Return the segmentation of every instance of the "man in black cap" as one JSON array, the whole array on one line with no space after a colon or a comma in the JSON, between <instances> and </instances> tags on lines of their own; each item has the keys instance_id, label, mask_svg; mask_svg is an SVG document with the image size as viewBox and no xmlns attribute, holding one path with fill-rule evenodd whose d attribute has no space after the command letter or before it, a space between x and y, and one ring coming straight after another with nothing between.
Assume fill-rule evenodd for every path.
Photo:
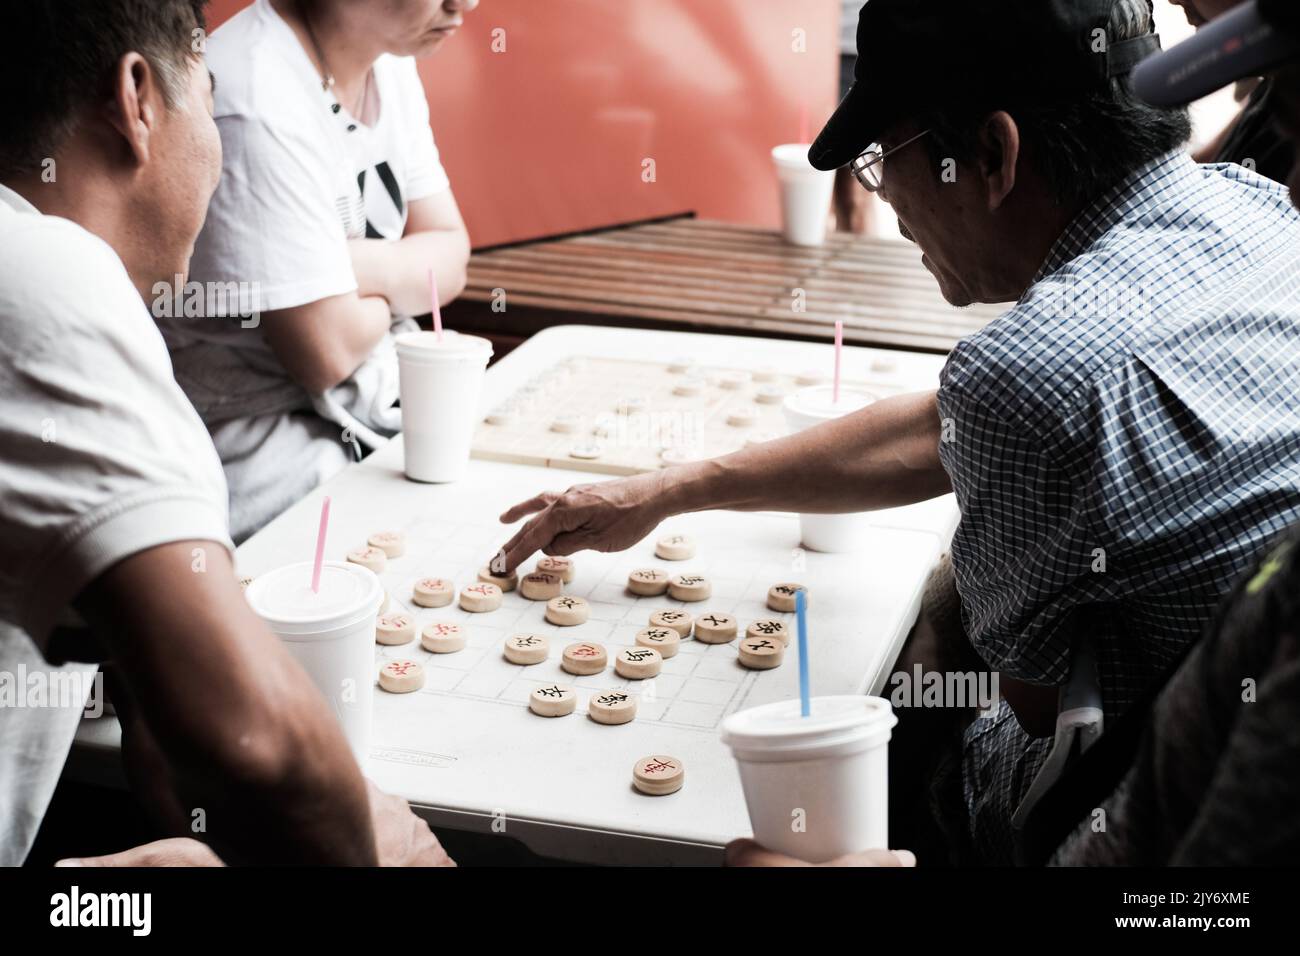
<instances>
[{"instance_id":1,"label":"man in black cap","mask_svg":"<svg viewBox=\"0 0 1300 956\"><path fill-rule=\"evenodd\" d=\"M1138 707L1103 737L1044 798L1029 823L1022 860L1037 863L1050 858L1056 865L1294 865L1300 853L1300 640L1300 524L1296 524L1266 548L1215 613L1203 639L1195 643L1150 707ZM1137 93L1160 107L1180 106L1239 79L1267 74L1282 136L1300 141L1300 7L1291 0L1253 0L1209 24L1192 40L1140 64L1133 81ZM727 848L731 865L773 866L797 864L743 839ZM912 864L912 854L876 849L835 861L835 865L887 866ZM1300 206L1300 166L1288 170L1294 201Z\"/></svg>"},{"instance_id":2,"label":"man in black cap","mask_svg":"<svg viewBox=\"0 0 1300 956\"><path fill-rule=\"evenodd\" d=\"M510 568L532 553L627 548L672 513L715 508L833 512L890 507L954 491L962 513L950 560L962 625L951 637L959 659L998 671L1005 699L991 719L961 719L958 745L942 737L929 742L934 754L950 754L952 773L939 775L948 845L961 861L1006 862L1013 858L1012 818L1050 751L1061 691L1093 649L1101 707L1109 721L1143 698L1199 634L1222 596L1273 536L1300 518L1300 367L1300 221L1280 186L1238 166L1198 166L1185 154L1190 125L1185 110L1154 108L1131 94L1132 67L1158 49L1149 0L870 0L860 16L855 84L810 150L812 165L829 170L848 162L863 186L889 201L950 303L1015 301L1008 312L954 348L935 392L886 399L840 420L721 458L537 497L506 511L503 521L539 512L506 548ZM906 663L951 670L951 649L912 646ZM890 752L914 758L923 743L914 739ZM919 713L901 713L900 743Z\"/></svg>"}]
</instances>

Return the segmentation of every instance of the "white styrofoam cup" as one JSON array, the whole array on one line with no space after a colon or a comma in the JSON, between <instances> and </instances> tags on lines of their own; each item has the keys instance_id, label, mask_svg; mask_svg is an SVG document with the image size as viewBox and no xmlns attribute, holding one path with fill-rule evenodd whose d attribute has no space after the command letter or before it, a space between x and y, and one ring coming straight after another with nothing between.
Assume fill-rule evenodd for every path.
<instances>
[{"instance_id":1,"label":"white styrofoam cup","mask_svg":"<svg viewBox=\"0 0 1300 956\"><path fill-rule=\"evenodd\" d=\"M398 336L396 344L399 366L403 437L406 476L415 481L441 483L458 481L466 473L475 428L478 422L480 398L487 365L493 351L490 341L481 337L445 332L440 341L435 332L417 331Z\"/></svg>"}]
</instances>

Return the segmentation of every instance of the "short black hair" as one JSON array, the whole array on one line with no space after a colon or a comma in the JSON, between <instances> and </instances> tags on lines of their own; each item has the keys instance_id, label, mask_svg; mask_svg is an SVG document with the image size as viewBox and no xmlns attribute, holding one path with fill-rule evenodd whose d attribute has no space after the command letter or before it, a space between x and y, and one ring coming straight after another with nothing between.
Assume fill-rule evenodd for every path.
<instances>
[{"instance_id":1,"label":"short black hair","mask_svg":"<svg viewBox=\"0 0 1300 956\"><path fill-rule=\"evenodd\" d=\"M183 96L187 67L201 56L202 45L196 42L196 30L206 30L205 0L8 0L0 5L0 90L6 91L0 113L0 179L32 172L57 151L75 129L87 108L109 96L115 67L127 53L137 52L146 59L157 76L168 107L174 106Z\"/></svg>"},{"instance_id":2,"label":"short black hair","mask_svg":"<svg viewBox=\"0 0 1300 956\"><path fill-rule=\"evenodd\" d=\"M982 110L956 114L940 111L918 118L922 129L928 129L927 143L935 163L950 158L967 163L975 159L982 121L992 112L1003 109L1017 122L1022 142L1060 204L1070 206L1098 197L1138 168L1186 144L1193 133L1187 109L1160 109L1149 105L1132 94L1128 75L1112 79L1105 90L1048 104L990 103ZM1107 29L1111 44L1153 32L1153 22L1149 0L1118 0Z\"/></svg>"}]
</instances>

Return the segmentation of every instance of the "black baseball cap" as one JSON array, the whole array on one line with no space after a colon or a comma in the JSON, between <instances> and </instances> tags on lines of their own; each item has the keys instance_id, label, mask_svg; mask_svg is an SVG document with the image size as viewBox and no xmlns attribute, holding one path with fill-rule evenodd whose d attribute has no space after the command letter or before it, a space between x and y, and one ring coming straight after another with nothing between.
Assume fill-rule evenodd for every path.
<instances>
[{"instance_id":1,"label":"black baseball cap","mask_svg":"<svg viewBox=\"0 0 1300 956\"><path fill-rule=\"evenodd\" d=\"M1300 2L1296 0L1249 0L1201 27L1193 37L1142 63L1134 73L1134 92L1148 102L1159 107L1183 106L1241 78L1262 75L1289 61L1300 60Z\"/></svg>"},{"instance_id":2,"label":"black baseball cap","mask_svg":"<svg viewBox=\"0 0 1300 956\"><path fill-rule=\"evenodd\" d=\"M869 0L860 12L857 34L858 53L852 86L811 147L808 158L813 167L832 170L851 162L895 123L909 116L940 108L997 108L1002 105L1048 103L1102 89L1114 78L1128 74L1139 61L1161 50L1157 34L1111 43L1106 32L1116 0Z\"/></svg>"}]
</instances>

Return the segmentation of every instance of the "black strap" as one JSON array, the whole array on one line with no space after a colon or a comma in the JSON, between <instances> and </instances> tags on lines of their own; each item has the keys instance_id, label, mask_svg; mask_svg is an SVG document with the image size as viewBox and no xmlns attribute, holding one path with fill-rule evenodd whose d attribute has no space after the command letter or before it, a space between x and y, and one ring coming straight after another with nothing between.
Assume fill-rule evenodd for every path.
<instances>
[{"instance_id":1,"label":"black strap","mask_svg":"<svg viewBox=\"0 0 1300 956\"><path fill-rule=\"evenodd\" d=\"M1123 76L1129 73L1143 60L1161 51L1162 45L1158 34L1152 33L1143 36L1110 44L1106 56L1107 76L1111 78Z\"/></svg>"}]
</instances>

